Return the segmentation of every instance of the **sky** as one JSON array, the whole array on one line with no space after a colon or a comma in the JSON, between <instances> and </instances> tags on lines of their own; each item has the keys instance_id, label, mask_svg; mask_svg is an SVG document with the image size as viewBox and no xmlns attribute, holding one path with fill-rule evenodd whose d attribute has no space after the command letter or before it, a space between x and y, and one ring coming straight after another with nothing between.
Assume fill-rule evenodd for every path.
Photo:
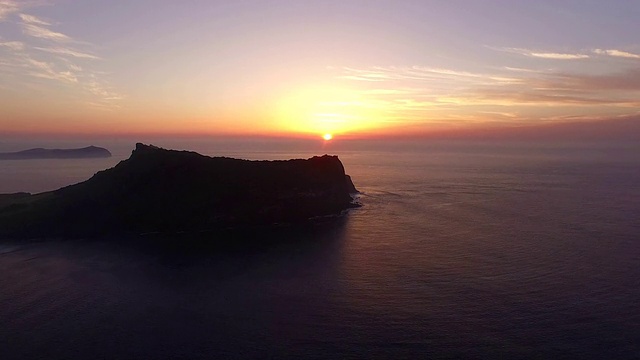
<instances>
[{"instance_id":1,"label":"sky","mask_svg":"<svg viewBox=\"0 0 640 360\"><path fill-rule=\"evenodd\" d=\"M640 0L482 0L302 0L171 1L165 0L0 0L0 134L154 134L320 136L328 132L336 137L422 135L462 132L540 128L597 122L608 129L623 122L625 131L640 129Z\"/></svg>"}]
</instances>

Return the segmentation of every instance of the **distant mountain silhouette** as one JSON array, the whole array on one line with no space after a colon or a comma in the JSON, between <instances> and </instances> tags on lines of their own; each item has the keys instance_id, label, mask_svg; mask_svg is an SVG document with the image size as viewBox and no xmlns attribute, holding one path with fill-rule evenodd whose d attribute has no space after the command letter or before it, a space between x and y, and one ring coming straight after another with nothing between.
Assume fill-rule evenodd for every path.
<instances>
[{"instance_id":1,"label":"distant mountain silhouette","mask_svg":"<svg viewBox=\"0 0 640 360\"><path fill-rule=\"evenodd\" d=\"M94 146L88 146L88 147L73 149L55 149L35 148L18 152L0 153L0 160L14 160L37 159L63 159L86 158L105 158L113 156L107 149Z\"/></svg>"},{"instance_id":2,"label":"distant mountain silhouette","mask_svg":"<svg viewBox=\"0 0 640 360\"><path fill-rule=\"evenodd\" d=\"M282 161L251 161L220 157L207 157L194 152L169 150L138 143L129 159L122 161L113 168L99 172L89 180L51 192L32 195L24 193L0 195L0 237L30 237L83 236L123 233L166 232L211 230L220 227L236 227L298 222L317 216L335 214L354 206L351 195L356 190L337 156L328 156Z\"/></svg>"}]
</instances>

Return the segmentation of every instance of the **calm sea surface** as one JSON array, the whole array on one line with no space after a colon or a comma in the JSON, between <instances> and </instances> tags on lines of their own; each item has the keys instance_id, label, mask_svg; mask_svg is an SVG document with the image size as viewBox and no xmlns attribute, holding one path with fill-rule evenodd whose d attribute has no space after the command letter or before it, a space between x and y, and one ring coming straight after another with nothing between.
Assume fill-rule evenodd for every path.
<instances>
[{"instance_id":1,"label":"calm sea surface","mask_svg":"<svg viewBox=\"0 0 640 360\"><path fill-rule=\"evenodd\" d=\"M0 240L0 359L172 358L326 358L519 358L640 359L640 148L636 145L551 147L539 145L488 146L475 144L423 145L330 144L309 146L269 143L208 143L204 141L187 144L159 143L168 147L193 149L206 154L261 159L304 157L327 152L338 154L362 194L359 200L364 206L341 217L323 219L308 227L210 236L215 246L174 245L191 241L183 238L77 242L59 241L21 244ZM133 144L100 144L113 150L113 159L95 160L0 161L0 192L44 191L81 181L129 156ZM3 150L20 150L5 143Z\"/></svg>"}]
</instances>

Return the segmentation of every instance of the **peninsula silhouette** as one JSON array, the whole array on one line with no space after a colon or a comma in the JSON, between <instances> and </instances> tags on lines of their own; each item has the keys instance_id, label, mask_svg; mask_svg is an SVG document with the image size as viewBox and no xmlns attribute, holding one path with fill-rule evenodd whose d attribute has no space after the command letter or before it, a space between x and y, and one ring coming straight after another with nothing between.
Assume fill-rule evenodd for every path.
<instances>
[{"instance_id":1,"label":"peninsula silhouette","mask_svg":"<svg viewBox=\"0 0 640 360\"><path fill-rule=\"evenodd\" d=\"M338 157L326 155L312 158L281 161L252 161L221 157L207 157L194 152L169 150L138 143L130 157L112 168L98 172L89 180L53 191L33 195L26 193L0 195L0 237L14 238L61 237L91 236L119 233L133 233L195 231L214 230L221 227L237 227L301 222L313 217L334 214L355 206L351 194L357 192Z\"/></svg>"},{"instance_id":2,"label":"peninsula silhouette","mask_svg":"<svg viewBox=\"0 0 640 360\"><path fill-rule=\"evenodd\" d=\"M89 147L70 149L54 149L36 148L15 152L0 153L0 160L17 160L40 159L64 159L87 158L107 158L113 155L107 149L94 146L87 146Z\"/></svg>"}]
</instances>

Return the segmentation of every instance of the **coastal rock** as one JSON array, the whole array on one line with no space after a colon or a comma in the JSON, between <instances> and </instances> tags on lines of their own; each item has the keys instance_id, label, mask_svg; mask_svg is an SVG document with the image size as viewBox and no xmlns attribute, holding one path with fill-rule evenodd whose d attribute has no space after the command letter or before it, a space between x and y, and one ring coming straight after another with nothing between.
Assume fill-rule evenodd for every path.
<instances>
[{"instance_id":1,"label":"coastal rock","mask_svg":"<svg viewBox=\"0 0 640 360\"><path fill-rule=\"evenodd\" d=\"M131 233L211 230L220 227L235 227L300 222L316 216L335 214L355 206L350 193L357 192L338 157L326 155L312 158L281 161L251 161L220 157L207 157L194 152L168 150L149 145L137 144L129 159L122 161L113 168L99 172L87 181L51 192L27 196L13 196L14 201L0 200L0 237L84 236L126 232Z\"/></svg>"}]
</instances>

